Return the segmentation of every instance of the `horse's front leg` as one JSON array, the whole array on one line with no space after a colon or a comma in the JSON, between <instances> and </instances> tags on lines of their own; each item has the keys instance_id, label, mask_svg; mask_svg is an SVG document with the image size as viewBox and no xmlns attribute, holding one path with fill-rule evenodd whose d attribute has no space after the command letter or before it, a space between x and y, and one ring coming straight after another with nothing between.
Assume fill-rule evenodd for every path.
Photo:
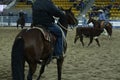
<instances>
[{"instance_id":1,"label":"horse's front leg","mask_svg":"<svg viewBox=\"0 0 120 80\"><path fill-rule=\"evenodd\" d=\"M21 29L23 29L24 24L23 26L21 23Z\"/></svg>"},{"instance_id":2,"label":"horse's front leg","mask_svg":"<svg viewBox=\"0 0 120 80\"><path fill-rule=\"evenodd\" d=\"M61 58L57 59L57 66L58 76L58 80L61 80L62 70L62 66L64 59L64 57L59 57Z\"/></svg>"},{"instance_id":3,"label":"horse's front leg","mask_svg":"<svg viewBox=\"0 0 120 80\"><path fill-rule=\"evenodd\" d=\"M17 30L19 25L17 22Z\"/></svg>"}]
</instances>

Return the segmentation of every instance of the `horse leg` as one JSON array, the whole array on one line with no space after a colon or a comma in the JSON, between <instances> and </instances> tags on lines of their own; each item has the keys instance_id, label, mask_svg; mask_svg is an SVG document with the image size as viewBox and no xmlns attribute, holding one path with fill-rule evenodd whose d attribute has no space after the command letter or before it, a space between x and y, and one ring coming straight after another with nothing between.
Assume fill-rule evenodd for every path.
<instances>
[{"instance_id":1,"label":"horse leg","mask_svg":"<svg viewBox=\"0 0 120 80\"><path fill-rule=\"evenodd\" d=\"M59 57L61 58L57 59L57 64L58 76L58 80L61 80L62 66L64 59L64 57Z\"/></svg>"},{"instance_id":2,"label":"horse leg","mask_svg":"<svg viewBox=\"0 0 120 80\"><path fill-rule=\"evenodd\" d=\"M41 75L43 74L45 69L45 65L47 61L41 65L41 67L39 75L37 79L38 80L40 80Z\"/></svg>"},{"instance_id":3,"label":"horse leg","mask_svg":"<svg viewBox=\"0 0 120 80\"><path fill-rule=\"evenodd\" d=\"M21 29L23 29L23 25L21 25Z\"/></svg>"},{"instance_id":4,"label":"horse leg","mask_svg":"<svg viewBox=\"0 0 120 80\"><path fill-rule=\"evenodd\" d=\"M20 22L20 26L22 30L25 24L24 23L24 22Z\"/></svg>"},{"instance_id":5,"label":"horse leg","mask_svg":"<svg viewBox=\"0 0 120 80\"><path fill-rule=\"evenodd\" d=\"M27 78L27 80L32 80L32 77L36 70L37 64L38 63L29 63L29 70Z\"/></svg>"},{"instance_id":6,"label":"horse leg","mask_svg":"<svg viewBox=\"0 0 120 80\"><path fill-rule=\"evenodd\" d=\"M75 44L76 42L79 38L80 37L76 35L74 41Z\"/></svg>"},{"instance_id":7,"label":"horse leg","mask_svg":"<svg viewBox=\"0 0 120 80\"><path fill-rule=\"evenodd\" d=\"M112 34L112 28L108 26L105 27L105 28L109 36L110 38Z\"/></svg>"},{"instance_id":8,"label":"horse leg","mask_svg":"<svg viewBox=\"0 0 120 80\"><path fill-rule=\"evenodd\" d=\"M100 48L100 46L99 41L97 37L95 40L97 43Z\"/></svg>"},{"instance_id":9,"label":"horse leg","mask_svg":"<svg viewBox=\"0 0 120 80\"><path fill-rule=\"evenodd\" d=\"M90 41L88 45L89 46L93 41L93 37L91 35L90 37Z\"/></svg>"},{"instance_id":10,"label":"horse leg","mask_svg":"<svg viewBox=\"0 0 120 80\"><path fill-rule=\"evenodd\" d=\"M33 28L34 24L33 26L33 23L31 23L30 28Z\"/></svg>"},{"instance_id":11,"label":"horse leg","mask_svg":"<svg viewBox=\"0 0 120 80\"><path fill-rule=\"evenodd\" d=\"M17 22L17 30L19 25Z\"/></svg>"},{"instance_id":12,"label":"horse leg","mask_svg":"<svg viewBox=\"0 0 120 80\"><path fill-rule=\"evenodd\" d=\"M84 45L83 38L82 34L81 36L78 37L80 37L80 41L82 44L83 47Z\"/></svg>"},{"instance_id":13,"label":"horse leg","mask_svg":"<svg viewBox=\"0 0 120 80\"><path fill-rule=\"evenodd\" d=\"M25 25L25 21L21 26L22 30L23 29Z\"/></svg>"}]
</instances>

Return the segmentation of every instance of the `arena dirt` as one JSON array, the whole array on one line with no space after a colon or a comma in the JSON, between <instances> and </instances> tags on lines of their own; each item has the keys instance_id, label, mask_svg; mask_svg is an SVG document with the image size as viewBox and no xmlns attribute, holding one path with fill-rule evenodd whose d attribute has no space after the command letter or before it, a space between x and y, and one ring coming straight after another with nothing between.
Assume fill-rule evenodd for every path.
<instances>
[{"instance_id":1,"label":"arena dirt","mask_svg":"<svg viewBox=\"0 0 120 80\"><path fill-rule=\"evenodd\" d=\"M101 35L99 38L99 42L100 40L101 47L98 47L95 41L88 47L87 46L89 39L84 37L85 47L82 47L82 46L79 40L78 40L76 44L72 43L74 42L75 32L75 28L74 30L70 30L68 31L67 40L68 46L66 54L66 57L63 64L62 75L62 80L120 80L120 29L113 29L113 35L111 39L110 40L107 36ZM0 27L0 80L12 80L11 75L11 51L12 45L16 35L18 34L21 29L17 29L14 27ZM46 68L41 80L57 80L57 75L56 60L53 60ZM33 80L35 80L39 73L40 65L38 65L36 72L34 75ZM28 66L26 63L25 70L25 75L27 74Z\"/></svg>"}]
</instances>

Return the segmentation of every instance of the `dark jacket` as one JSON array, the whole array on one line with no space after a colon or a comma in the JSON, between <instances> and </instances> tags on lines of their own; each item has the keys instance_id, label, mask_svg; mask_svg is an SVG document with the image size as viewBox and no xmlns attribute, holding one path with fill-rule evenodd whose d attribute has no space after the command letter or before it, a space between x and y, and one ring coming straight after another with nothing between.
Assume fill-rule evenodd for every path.
<instances>
[{"instance_id":1,"label":"dark jacket","mask_svg":"<svg viewBox=\"0 0 120 80\"><path fill-rule=\"evenodd\" d=\"M57 17L61 18L59 17L64 17L64 15L63 11L56 7L51 0L36 0L33 4L32 9L32 13L33 25L43 25L47 26L53 23L54 23L55 20L54 20L53 16Z\"/></svg>"},{"instance_id":2,"label":"dark jacket","mask_svg":"<svg viewBox=\"0 0 120 80\"><path fill-rule=\"evenodd\" d=\"M19 17L24 17L24 12L20 11L19 13Z\"/></svg>"}]
</instances>

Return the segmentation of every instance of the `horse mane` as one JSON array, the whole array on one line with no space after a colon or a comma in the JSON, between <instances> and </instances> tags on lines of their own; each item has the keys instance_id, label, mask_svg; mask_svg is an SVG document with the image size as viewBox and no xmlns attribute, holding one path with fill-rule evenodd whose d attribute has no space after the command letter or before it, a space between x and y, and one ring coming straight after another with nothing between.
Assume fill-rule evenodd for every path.
<instances>
[{"instance_id":1,"label":"horse mane","mask_svg":"<svg viewBox=\"0 0 120 80\"><path fill-rule=\"evenodd\" d=\"M93 27L96 28L100 28L101 23L100 25L101 21L96 20L92 18L89 19L93 19L90 21L93 23Z\"/></svg>"},{"instance_id":2,"label":"horse mane","mask_svg":"<svg viewBox=\"0 0 120 80\"><path fill-rule=\"evenodd\" d=\"M74 26L78 24L78 22L71 10L72 10L72 7L71 7L68 9L64 9L61 7L59 7L63 12L64 10L65 16L60 17L60 19L59 19L57 24L62 28L65 33L67 33L67 29L68 31L67 27L68 29L68 25L70 25Z\"/></svg>"}]
</instances>

